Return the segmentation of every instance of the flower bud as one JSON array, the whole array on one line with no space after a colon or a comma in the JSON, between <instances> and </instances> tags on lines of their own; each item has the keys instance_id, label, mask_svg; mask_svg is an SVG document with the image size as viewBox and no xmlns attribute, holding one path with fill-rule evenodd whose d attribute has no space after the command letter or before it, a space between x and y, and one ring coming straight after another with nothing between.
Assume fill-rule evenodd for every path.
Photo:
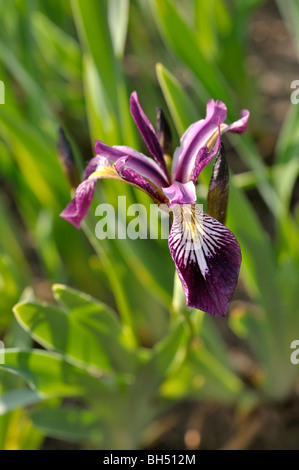
<instances>
[{"instance_id":1,"label":"flower bud","mask_svg":"<svg viewBox=\"0 0 299 470\"><path fill-rule=\"evenodd\" d=\"M228 201L229 183L229 175L227 161L225 155L225 151L222 141L214 164L211 178L209 188L207 200L207 213L211 216L216 219L223 224L225 223L227 208Z\"/></svg>"},{"instance_id":2,"label":"flower bud","mask_svg":"<svg viewBox=\"0 0 299 470\"><path fill-rule=\"evenodd\" d=\"M172 140L171 131L169 125L165 116L161 108L157 106L157 133L160 144L164 152L164 154L170 157L172 150Z\"/></svg>"},{"instance_id":3,"label":"flower bud","mask_svg":"<svg viewBox=\"0 0 299 470\"><path fill-rule=\"evenodd\" d=\"M80 182L80 177L76 165L72 149L68 140L66 137L64 132L61 126L59 126L58 131L58 151L59 159L61 163L63 171L72 188L74 188L78 186Z\"/></svg>"}]
</instances>

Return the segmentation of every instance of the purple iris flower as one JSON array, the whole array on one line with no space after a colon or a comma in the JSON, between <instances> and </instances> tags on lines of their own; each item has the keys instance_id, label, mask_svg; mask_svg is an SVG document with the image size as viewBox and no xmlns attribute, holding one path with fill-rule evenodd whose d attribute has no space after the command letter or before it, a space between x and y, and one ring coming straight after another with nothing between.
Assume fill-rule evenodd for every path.
<instances>
[{"instance_id":1,"label":"purple iris flower","mask_svg":"<svg viewBox=\"0 0 299 470\"><path fill-rule=\"evenodd\" d=\"M226 132L242 133L246 131L250 111L242 110L240 119L229 125L225 124L227 113L225 104L220 101L210 100L207 105L205 118L194 123L185 131L173 156L171 176L166 165L163 150L153 126L145 114L138 100L137 93L133 92L130 99L131 114L147 146L152 158L126 146L108 146L96 139L95 148L96 156L90 161L86 168L83 182L77 188L75 197L60 215L79 229L92 201L97 180L103 178L110 178L126 182L144 191L158 204L165 204L173 214L173 222L169 237L169 248L185 293L187 305L220 317L225 315L237 283L241 260L240 246L231 231L215 219L204 213L196 202L195 184L201 171L218 152L220 147L220 135Z\"/></svg>"}]
</instances>

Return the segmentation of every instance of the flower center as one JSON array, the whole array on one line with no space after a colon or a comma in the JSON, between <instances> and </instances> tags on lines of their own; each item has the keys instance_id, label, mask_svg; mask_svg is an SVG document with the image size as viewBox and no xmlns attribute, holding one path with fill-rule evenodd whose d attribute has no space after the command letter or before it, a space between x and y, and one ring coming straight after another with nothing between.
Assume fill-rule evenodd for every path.
<instances>
[{"instance_id":1,"label":"flower center","mask_svg":"<svg viewBox=\"0 0 299 470\"><path fill-rule=\"evenodd\" d=\"M166 188L161 188L167 198L169 199L170 204L170 208L174 207L177 204L181 205L182 204L196 204L196 196L195 187L192 181L186 183L182 183L175 181L172 185Z\"/></svg>"}]
</instances>

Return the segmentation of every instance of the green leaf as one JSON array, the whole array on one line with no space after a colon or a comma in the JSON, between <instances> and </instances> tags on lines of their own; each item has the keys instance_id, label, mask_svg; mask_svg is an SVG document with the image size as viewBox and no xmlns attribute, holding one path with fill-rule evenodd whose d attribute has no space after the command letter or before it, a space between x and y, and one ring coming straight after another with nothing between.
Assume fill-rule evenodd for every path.
<instances>
[{"instance_id":1,"label":"green leaf","mask_svg":"<svg viewBox=\"0 0 299 470\"><path fill-rule=\"evenodd\" d=\"M236 188L233 183L231 183L227 226L233 231L241 245L243 261L241 267L243 274L246 278L246 283L252 295L260 300L269 311L276 312L277 316L280 309L279 290L276 277L277 264L274 251L269 238L263 230L257 217L243 193Z\"/></svg>"},{"instance_id":2,"label":"green leaf","mask_svg":"<svg viewBox=\"0 0 299 470\"><path fill-rule=\"evenodd\" d=\"M175 326L173 326L171 330L154 348L150 359L141 370L137 377L135 388L141 392L140 387L142 387L147 394L154 393L168 375L176 371L185 359L187 351L187 347L190 336L185 324L180 317Z\"/></svg>"},{"instance_id":3,"label":"green leaf","mask_svg":"<svg viewBox=\"0 0 299 470\"><path fill-rule=\"evenodd\" d=\"M118 122L110 104L107 98L107 94L98 74L98 72L93 59L89 54L83 54L83 79L86 102L87 114L89 125L92 144L96 138L105 142L106 144L115 145L115 143L120 141L120 132Z\"/></svg>"},{"instance_id":4,"label":"green leaf","mask_svg":"<svg viewBox=\"0 0 299 470\"><path fill-rule=\"evenodd\" d=\"M128 20L129 12L129 0L109 0L108 5L108 17L114 51L116 57L121 58L123 57L126 39L127 33Z\"/></svg>"},{"instance_id":5,"label":"green leaf","mask_svg":"<svg viewBox=\"0 0 299 470\"><path fill-rule=\"evenodd\" d=\"M281 129L275 151L275 159L276 165L273 166L273 177L274 183L281 201L281 210L277 214L277 219L278 221L289 212L289 206L295 183L298 176L299 170L298 148L299 146L299 105L290 105L289 111Z\"/></svg>"},{"instance_id":6,"label":"green leaf","mask_svg":"<svg viewBox=\"0 0 299 470\"><path fill-rule=\"evenodd\" d=\"M69 441L90 443L99 446L103 438L103 431L98 420L98 418L93 411L83 410L69 406L56 408L44 407L41 409L33 411L30 415L34 425L36 427L45 434L52 437Z\"/></svg>"},{"instance_id":7,"label":"green leaf","mask_svg":"<svg viewBox=\"0 0 299 470\"><path fill-rule=\"evenodd\" d=\"M225 81L221 72L216 66L206 59L198 45L195 31L192 26L186 23L172 1L168 0L152 0L152 4L160 31L166 42L177 55L194 73L200 81L207 96L222 100L227 103L232 101L231 93L228 85Z\"/></svg>"},{"instance_id":8,"label":"green leaf","mask_svg":"<svg viewBox=\"0 0 299 470\"><path fill-rule=\"evenodd\" d=\"M156 66L157 77L165 99L173 120L179 134L182 135L188 126L199 119L198 112L195 106L188 98L185 91L178 81L162 64L158 63Z\"/></svg>"},{"instance_id":9,"label":"green leaf","mask_svg":"<svg viewBox=\"0 0 299 470\"><path fill-rule=\"evenodd\" d=\"M119 341L119 345L124 345L128 350L122 352L121 357L117 358L121 362L126 359L128 361L126 367L130 368L131 361L135 362L131 355L132 345L130 338L130 334L128 337L126 328L122 326L114 310L102 302L95 298L74 289L61 284L56 284L52 286L53 293L56 300L65 307L72 310L72 314L75 315L78 321L82 321L86 325L89 331L91 324L93 329L93 333L96 337L97 341L101 339L96 334L102 334L104 328L109 334L108 342L109 341L108 349L110 352L110 348L114 348L115 341ZM92 307L89 311L91 315L88 314L88 309L80 309L80 307ZM118 352L118 347L116 347L115 351L112 351L112 356ZM97 312L95 317L93 312Z\"/></svg>"},{"instance_id":10,"label":"green leaf","mask_svg":"<svg viewBox=\"0 0 299 470\"><path fill-rule=\"evenodd\" d=\"M276 3L284 20L286 25L289 29L290 32L293 39L293 42L296 48L298 58L299 56L299 34L298 30L299 12L299 5L298 0L294 0L289 2L282 0L276 0Z\"/></svg>"},{"instance_id":11,"label":"green leaf","mask_svg":"<svg viewBox=\"0 0 299 470\"><path fill-rule=\"evenodd\" d=\"M34 29L34 34L37 42L49 67L55 67L58 73L63 75L67 79L79 79L81 74L81 53L79 45L73 38L60 28L46 16L39 11L35 11L32 21ZM59 66L57 69L57 63Z\"/></svg>"},{"instance_id":12,"label":"green leaf","mask_svg":"<svg viewBox=\"0 0 299 470\"><path fill-rule=\"evenodd\" d=\"M227 136L233 144L241 158L248 167L253 170L257 180L257 187L266 204L273 214L278 214L281 207L281 202L275 189L268 179L268 171L252 139L249 134L241 135L231 134Z\"/></svg>"},{"instance_id":13,"label":"green leaf","mask_svg":"<svg viewBox=\"0 0 299 470\"><path fill-rule=\"evenodd\" d=\"M63 201L67 200L67 188L64 177L57 158L55 149L49 145L48 138L45 138L40 131L24 119L15 117L5 109L0 108L0 120L2 128L1 132L5 131L5 137L10 143L13 150L24 179L35 195L37 199L41 201L44 206L59 209L58 204L59 197Z\"/></svg>"},{"instance_id":14,"label":"green leaf","mask_svg":"<svg viewBox=\"0 0 299 470\"><path fill-rule=\"evenodd\" d=\"M155 410L152 405L154 400L157 400L162 385L169 375L174 374L184 362L186 358L188 343L190 336L189 330L186 326L181 316L165 337L159 342L155 346L150 355L149 359L140 370L137 375L134 383L130 389L129 402L125 405L128 410L124 410L127 414L131 407L133 411L137 407L143 419L132 416L132 429L136 428L137 436L144 431L144 427L148 425L153 420L153 416L159 412L159 407Z\"/></svg>"},{"instance_id":15,"label":"green leaf","mask_svg":"<svg viewBox=\"0 0 299 470\"><path fill-rule=\"evenodd\" d=\"M171 292L174 267L168 250L162 249L154 240L150 240L146 245L144 240L137 239L133 240L127 239L123 244L119 243L119 249L124 259L138 280L142 282L144 286L151 294L154 293L156 297L167 309L171 302ZM164 240L166 246L168 240Z\"/></svg>"},{"instance_id":16,"label":"green leaf","mask_svg":"<svg viewBox=\"0 0 299 470\"><path fill-rule=\"evenodd\" d=\"M207 59L210 57L214 58L218 52L217 36L216 32L217 28L215 12L215 3L208 0L195 0L195 21L197 33L198 41L200 48ZM218 0L218 4L222 6L221 11L225 19L226 10L221 2L221 0Z\"/></svg>"},{"instance_id":17,"label":"green leaf","mask_svg":"<svg viewBox=\"0 0 299 470\"><path fill-rule=\"evenodd\" d=\"M55 299L64 307L71 310L75 308L92 304L93 305L97 305L100 310L106 310L106 312L110 312L112 317L115 317L115 312L106 305L95 298L76 289L67 286L62 284L54 284L52 287L53 294Z\"/></svg>"},{"instance_id":18,"label":"green leaf","mask_svg":"<svg viewBox=\"0 0 299 470\"><path fill-rule=\"evenodd\" d=\"M39 105L39 112L45 115L49 118L53 118L53 114L47 102L47 97L43 90L35 79L34 75L30 74L19 60L18 58L6 44L0 39L0 53L1 59L5 64L7 68L31 98L31 100L35 102L35 106Z\"/></svg>"},{"instance_id":19,"label":"green leaf","mask_svg":"<svg viewBox=\"0 0 299 470\"><path fill-rule=\"evenodd\" d=\"M22 389L17 389L9 391L0 396L0 416L1 416L13 410L20 408L40 402L42 398L36 390L32 390L27 388L20 388Z\"/></svg>"},{"instance_id":20,"label":"green leaf","mask_svg":"<svg viewBox=\"0 0 299 470\"><path fill-rule=\"evenodd\" d=\"M84 370L66 361L60 354L34 349L30 350L12 349L5 349L5 364L0 364L0 369L4 369L21 377L35 390L43 397L74 396L98 396L103 398L103 394L110 393L108 386L103 383L103 381L90 375Z\"/></svg>"},{"instance_id":21,"label":"green leaf","mask_svg":"<svg viewBox=\"0 0 299 470\"><path fill-rule=\"evenodd\" d=\"M25 330L30 332L31 336L43 346L48 349L52 349L62 353L71 361L79 364L98 368L104 371L120 370L125 371L132 367L132 356L121 343L121 329L117 320L108 309L104 308L103 304L91 303L77 307L67 314L66 310L35 302L18 303L14 308L14 312L18 321Z\"/></svg>"},{"instance_id":22,"label":"green leaf","mask_svg":"<svg viewBox=\"0 0 299 470\"><path fill-rule=\"evenodd\" d=\"M99 2L96 0L90 0L86 3L79 0L72 0L71 4L78 32L85 50L90 52L105 90L115 109L117 105L116 99L117 97L116 79L117 65L115 59L110 33L107 20L107 15L106 2Z\"/></svg>"},{"instance_id":23,"label":"green leaf","mask_svg":"<svg viewBox=\"0 0 299 470\"><path fill-rule=\"evenodd\" d=\"M131 145L135 142L133 129L128 106L128 99L123 74L118 60L115 56L110 32L108 24L108 15L106 2L99 2L96 0L90 0L87 2L82 2L78 0L72 0L72 5L73 13L79 35L85 51L91 58L97 73L97 79L99 83L93 82L96 86L98 91L103 90L99 93L105 98L105 107L110 113L110 119L115 120L115 131L121 135L126 145ZM118 140L113 142L106 141L105 143L113 145L122 143ZM92 95L91 90L87 90L87 94L91 99ZM106 125L103 115L103 125Z\"/></svg>"},{"instance_id":24,"label":"green leaf","mask_svg":"<svg viewBox=\"0 0 299 470\"><path fill-rule=\"evenodd\" d=\"M213 399L233 401L238 397L239 397L244 387L242 381L229 369L225 366L211 353L199 343L193 343L190 355L190 361L197 367L199 372L204 376L204 382L202 388L198 391L205 396Z\"/></svg>"}]
</instances>

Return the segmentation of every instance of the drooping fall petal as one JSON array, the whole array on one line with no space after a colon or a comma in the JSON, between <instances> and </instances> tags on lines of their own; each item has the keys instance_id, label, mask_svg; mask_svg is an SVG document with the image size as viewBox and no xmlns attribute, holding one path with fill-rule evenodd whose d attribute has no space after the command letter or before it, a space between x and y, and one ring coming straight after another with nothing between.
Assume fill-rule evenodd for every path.
<instances>
[{"instance_id":1,"label":"drooping fall petal","mask_svg":"<svg viewBox=\"0 0 299 470\"><path fill-rule=\"evenodd\" d=\"M68 205L60 215L63 218L72 224L77 228L80 229L82 220L84 219L86 215L90 205L93 198L97 178L91 178L84 181L77 187L75 197Z\"/></svg>"},{"instance_id":2,"label":"drooping fall petal","mask_svg":"<svg viewBox=\"0 0 299 470\"><path fill-rule=\"evenodd\" d=\"M237 283L241 260L241 254L239 244L230 230L216 220L204 213L198 204L184 205L176 205L173 209L174 219L169 238L169 248L185 293L188 306L203 310L215 316L223 317L226 313L230 301Z\"/></svg>"},{"instance_id":3,"label":"drooping fall petal","mask_svg":"<svg viewBox=\"0 0 299 470\"><path fill-rule=\"evenodd\" d=\"M84 219L86 215L93 198L96 183L98 179L105 178L114 179L122 181L122 180L116 171L112 163L105 157L95 156L89 163L85 171L85 178L81 184L77 187L74 199L72 200L60 215L63 218L73 224L76 228L80 229L82 220Z\"/></svg>"}]
</instances>

